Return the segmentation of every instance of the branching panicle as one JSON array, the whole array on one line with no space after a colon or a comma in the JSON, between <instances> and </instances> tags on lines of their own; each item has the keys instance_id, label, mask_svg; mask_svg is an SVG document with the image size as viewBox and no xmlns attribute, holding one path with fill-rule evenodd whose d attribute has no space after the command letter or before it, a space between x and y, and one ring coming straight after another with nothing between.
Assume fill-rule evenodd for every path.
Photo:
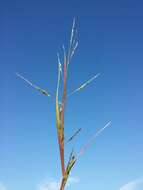
<instances>
[{"instance_id":1,"label":"branching panicle","mask_svg":"<svg viewBox=\"0 0 143 190\"><path fill-rule=\"evenodd\" d=\"M60 187L60 190L64 190L69 176L71 171L77 160L86 150L97 136L101 134L104 130L106 128L110 126L112 122L109 122L102 128L97 131L87 142L80 150L78 156L75 156L73 150L71 151L67 165L65 165L65 144L64 129L64 125L65 109L67 98L68 97L82 90L100 75L99 73L95 75L91 78L82 84L77 88L67 95L67 77L68 67L71 60L78 46L77 36L77 32L75 24L75 19L73 19L73 21L70 39L69 43L69 47L66 51L64 45L63 46L63 59L60 59L59 53L58 55L57 53L58 67L58 73L57 86L54 100L56 104L55 106L56 114L56 118L57 136L59 147L60 159L61 163L62 179ZM27 79L18 73L16 73L17 76L23 80L32 87L37 90L42 94L49 97L51 96L50 93L43 89L37 86ZM80 127L66 142L70 142L81 132L81 128ZM61 88L60 83L63 82L62 87L63 85L61 101L59 96ZM63 80L60 79L62 78Z\"/></svg>"}]
</instances>

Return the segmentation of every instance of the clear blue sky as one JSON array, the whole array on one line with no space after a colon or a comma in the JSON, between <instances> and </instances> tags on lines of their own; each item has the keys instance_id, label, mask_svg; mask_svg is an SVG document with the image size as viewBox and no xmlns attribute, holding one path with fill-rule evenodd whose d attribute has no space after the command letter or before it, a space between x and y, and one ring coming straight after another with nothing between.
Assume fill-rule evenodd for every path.
<instances>
[{"instance_id":1,"label":"clear blue sky","mask_svg":"<svg viewBox=\"0 0 143 190\"><path fill-rule=\"evenodd\" d=\"M103 127L106 122L112 120L112 127L107 129L95 142L92 146L80 160L73 170L71 175L79 177L80 181L69 189L82 190L119 190L120 186L132 180L143 176L143 90L143 1L135 0L122 0L118 1L112 0L87 0L83 1L47 0L12 0L0 0L0 80L1 86L0 101L0 179L8 188L8 190L37 190L37 184L46 178L54 178L58 179L60 177L59 166L58 147L56 138L55 117L55 107L51 100L43 96L28 86L21 80L16 77L14 73L19 72L32 81L43 88L48 89L54 96L57 79L57 51L62 52L62 43L67 46L70 34L71 26L73 17L75 17L77 22L79 45L69 69L68 92L73 89L96 73L100 72L101 76L82 92L75 95L68 100L66 112L65 131L67 137L78 128L82 126L82 133L74 143L75 150L78 152L80 147L98 128ZM73 147L67 145L67 153Z\"/></svg>"}]
</instances>

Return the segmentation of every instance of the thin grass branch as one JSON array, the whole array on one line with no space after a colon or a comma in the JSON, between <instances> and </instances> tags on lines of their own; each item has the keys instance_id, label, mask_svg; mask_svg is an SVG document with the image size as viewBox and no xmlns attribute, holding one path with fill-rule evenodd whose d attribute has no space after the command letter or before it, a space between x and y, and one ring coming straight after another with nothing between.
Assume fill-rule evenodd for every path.
<instances>
[{"instance_id":1,"label":"thin grass branch","mask_svg":"<svg viewBox=\"0 0 143 190\"><path fill-rule=\"evenodd\" d=\"M94 80L100 76L100 73L99 73L95 75L91 78L85 82L77 88L67 95L67 97L68 97L82 90Z\"/></svg>"},{"instance_id":2,"label":"thin grass branch","mask_svg":"<svg viewBox=\"0 0 143 190\"><path fill-rule=\"evenodd\" d=\"M43 89L37 86L27 79L18 73L16 73L17 76L23 80L32 87L37 90L41 93L46 96L51 97L50 93Z\"/></svg>"}]
</instances>

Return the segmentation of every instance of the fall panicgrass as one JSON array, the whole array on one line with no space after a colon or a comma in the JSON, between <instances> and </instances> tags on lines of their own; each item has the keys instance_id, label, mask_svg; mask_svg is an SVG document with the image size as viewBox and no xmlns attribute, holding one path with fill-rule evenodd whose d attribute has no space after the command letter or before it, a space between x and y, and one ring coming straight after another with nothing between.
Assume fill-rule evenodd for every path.
<instances>
[{"instance_id":1,"label":"fall panicgrass","mask_svg":"<svg viewBox=\"0 0 143 190\"><path fill-rule=\"evenodd\" d=\"M60 188L60 190L64 190L69 176L72 169L76 162L79 158L87 149L91 144L95 138L103 132L103 130L111 125L111 122L109 122L102 128L97 131L87 142L80 150L76 157L75 153L72 149L70 156L69 154L69 159L67 164L65 164L65 141L64 125L65 109L67 98L72 95L82 90L100 75L99 73L95 75L91 78L82 84L77 88L71 92L72 93L67 94L67 87L68 69L69 65L74 54L78 46L77 35L77 31L75 25L75 18L73 21L70 39L69 46L67 52L63 44L63 60L61 61L59 54L57 54L58 66L58 73L57 86L55 98L52 97L56 104L56 120L57 136L58 140L60 157L61 163L62 178ZM51 94L47 91L39 87L18 73L16 73L16 75L27 83L32 87L37 90L42 94L46 96L51 97ZM70 142L81 132L81 128L79 128L66 142ZM62 97L60 101L59 94L61 81L63 84L63 86Z\"/></svg>"}]
</instances>

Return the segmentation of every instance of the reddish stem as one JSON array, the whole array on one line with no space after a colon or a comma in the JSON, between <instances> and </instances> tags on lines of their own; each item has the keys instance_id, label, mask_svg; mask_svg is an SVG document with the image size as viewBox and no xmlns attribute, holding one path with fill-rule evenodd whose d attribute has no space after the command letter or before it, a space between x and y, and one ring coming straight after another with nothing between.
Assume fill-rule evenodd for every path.
<instances>
[{"instance_id":1,"label":"reddish stem","mask_svg":"<svg viewBox=\"0 0 143 190\"><path fill-rule=\"evenodd\" d=\"M61 166L62 170L62 176L66 175L65 174L65 167L64 154L64 145L60 136L58 136L59 149L60 153Z\"/></svg>"}]
</instances>

